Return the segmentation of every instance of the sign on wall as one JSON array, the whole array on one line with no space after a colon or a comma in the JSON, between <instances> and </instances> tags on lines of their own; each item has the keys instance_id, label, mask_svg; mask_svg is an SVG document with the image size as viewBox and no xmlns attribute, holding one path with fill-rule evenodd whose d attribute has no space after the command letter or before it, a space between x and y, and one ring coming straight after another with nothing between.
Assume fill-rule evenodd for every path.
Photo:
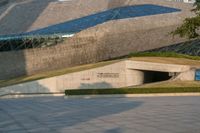
<instances>
[{"instance_id":1,"label":"sign on wall","mask_svg":"<svg viewBox=\"0 0 200 133\"><path fill-rule=\"evenodd\" d=\"M99 78L119 78L119 73L98 73L97 76Z\"/></svg>"},{"instance_id":2,"label":"sign on wall","mask_svg":"<svg viewBox=\"0 0 200 133\"><path fill-rule=\"evenodd\" d=\"M197 69L195 73L195 79L196 81L200 81L200 69Z\"/></svg>"}]
</instances>

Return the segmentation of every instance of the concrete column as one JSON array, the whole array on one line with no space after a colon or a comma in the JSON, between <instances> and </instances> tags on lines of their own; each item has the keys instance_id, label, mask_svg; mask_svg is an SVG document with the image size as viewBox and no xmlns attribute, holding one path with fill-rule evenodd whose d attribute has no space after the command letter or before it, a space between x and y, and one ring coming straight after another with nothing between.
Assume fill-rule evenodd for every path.
<instances>
[{"instance_id":1,"label":"concrete column","mask_svg":"<svg viewBox=\"0 0 200 133\"><path fill-rule=\"evenodd\" d=\"M144 72L137 70L127 69L126 72L126 86L129 86L140 85L144 83Z\"/></svg>"}]
</instances>

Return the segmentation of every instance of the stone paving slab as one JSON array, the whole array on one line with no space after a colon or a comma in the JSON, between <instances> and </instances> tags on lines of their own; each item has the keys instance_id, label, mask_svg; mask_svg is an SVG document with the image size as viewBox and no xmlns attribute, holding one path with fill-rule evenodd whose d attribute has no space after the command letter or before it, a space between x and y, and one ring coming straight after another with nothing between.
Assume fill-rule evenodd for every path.
<instances>
[{"instance_id":1,"label":"stone paving slab","mask_svg":"<svg viewBox=\"0 0 200 133\"><path fill-rule=\"evenodd\" d=\"M16 99L4 99L0 100L0 133L198 133L200 130L200 97L196 96L192 97L188 96L186 97L160 97L138 98L106 98L84 99L65 99L62 97L39 97Z\"/></svg>"}]
</instances>

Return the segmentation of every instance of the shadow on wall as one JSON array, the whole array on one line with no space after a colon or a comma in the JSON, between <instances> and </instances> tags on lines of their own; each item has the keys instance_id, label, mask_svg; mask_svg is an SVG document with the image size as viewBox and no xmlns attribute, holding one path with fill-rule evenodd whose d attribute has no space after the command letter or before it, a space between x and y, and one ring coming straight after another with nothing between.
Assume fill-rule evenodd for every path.
<instances>
[{"instance_id":1,"label":"shadow on wall","mask_svg":"<svg viewBox=\"0 0 200 133\"><path fill-rule=\"evenodd\" d=\"M17 85L5 87L4 88L0 88L0 96L12 94L41 94L52 93L49 89L43 86L36 82L31 82L29 83L25 83Z\"/></svg>"},{"instance_id":2,"label":"shadow on wall","mask_svg":"<svg viewBox=\"0 0 200 133\"><path fill-rule=\"evenodd\" d=\"M0 63L0 80L5 80L18 77L20 76L27 75L26 66L26 61L24 53L24 51L14 51L10 52L0 52L0 61L4 62L2 64L2 66Z\"/></svg>"},{"instance_id":3,"label":"shadow on wall","mask_svg":"<svg viewBox=\"0 0 200 133\"><path fill-rule=\"evenodd\" d=\"M113 88L112 85L106 82L99 82L91 84L87 83L81 83L80 87L78 88L81 89L92 89L105 88Z\"/></svg>"},{"instance_id":4,"label":"shadow on wall","mask_svg":"<svg viewBox=\"0 0 200 133\"><path fill-rule=\"evenodd\" d=\"M38 17L48 5L51 1L52 2L56 0L19 0L17 1L11 1L4 6L6 6L4 10L0 11L0 34L13 34L20 33L29 29L29 28L35 21Z\"/></svg>"},{"instance_id":5,"label":"shadow on wall","mask_svg":"<svg viewBox=\"0 0 200 133\"><path fill-rule=\"evenodd\" d=\"M28 30L30 26L34 23L37 18L43 11L48 5L51 2L56 0L14 0L8 2L8 0L7 0L7 4L3 5L6 7L0 7L0 34L20 33L21 32ZM4 52L0 53L0 61L3 61L3 65L0 65L0 80L3 80L17 77L27 75L26 66L26 61L24 53L24 51L18 51L16 52Z\"/></svg>"}]
</instances>

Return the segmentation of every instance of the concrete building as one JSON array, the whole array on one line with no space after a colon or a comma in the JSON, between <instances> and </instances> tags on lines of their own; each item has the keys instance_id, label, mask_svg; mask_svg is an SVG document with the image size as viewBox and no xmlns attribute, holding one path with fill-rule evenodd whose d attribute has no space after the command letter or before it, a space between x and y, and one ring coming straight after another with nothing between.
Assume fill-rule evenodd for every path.
<instances>
[{"instance_id":1,"label":"concrete building","mask_svg":"<svg viewBox=\"0 0 200 133\"><path fill-rule=\"evenodd\" d=\"M52 35L55 33L67 33L74 32L69 35L64 35L67 39L56 45L44 47L35 47L20 49L12 49L0 52L0 80L5 80L22 76L27 76L81 65L99 62L126 55L132 52L144 51L172 45L186 41L187 39L176 36L172 37L169 33L177 28L177 26L181 25L184 19L195 15L191 12L192 4L163 0L77 0L71 1L43 0L25 0L11 1L3 4L5 5L0 7L0 38L12 37L12 33L18 36L23 35ZM116 88L141 85L147 83L165 80L195 80L196 67L190 65L180 64L140 62L131 60L125 60L102 67L76 72L20 84L4 87L0 89L0 95L21 94L26 93L30 94L37 93L62 93L67 89L111 88ZM2 44L0 48L4 47Z\"/></svg>"},{"instance_id":2,"label":"concrete building","mask_svg":"<svg viewBox=\"0 0 200 133\"><path fill-rule=\"evenodd\" d=\"M144 51L180 43L187 40L184 38L179 38L178 36L172 37L169 33L176 29L176 27L180 25L186 17L190 17L195 14L190 12L193 7L192 4L188 4L181 2L171 2L164 0L100 0L76 0L68 2L61 2L53 0L47 0L43 1L39 0L27 1L22 1L20 0L13 3L9 3L2 7L0 7L0 34L2 35L14 33L16 34L26 32L33 33L44 33L67 30L62 26L72 27L68 25L79 24L75 30L76 31L82 30L69 38L63 42L53 46L25 49L16 49L8 51L4 51L0 52L0 62L2 63L0 66L0 80L15 78L20 76L37 74L37 73L50 71L84 64L97 62L126 55L132 52ZM99 16L101 17L96 17L98 21L86 21L94 18L94 16ZM123 9L120 16L117 14L119 9ZM80 25L83 21L85 25ZM6 44L6 48L10 46ZM130 11L130 14L125 12ZM105 21L102 21L102 16Z\"/></svg>"}]
</instances>

